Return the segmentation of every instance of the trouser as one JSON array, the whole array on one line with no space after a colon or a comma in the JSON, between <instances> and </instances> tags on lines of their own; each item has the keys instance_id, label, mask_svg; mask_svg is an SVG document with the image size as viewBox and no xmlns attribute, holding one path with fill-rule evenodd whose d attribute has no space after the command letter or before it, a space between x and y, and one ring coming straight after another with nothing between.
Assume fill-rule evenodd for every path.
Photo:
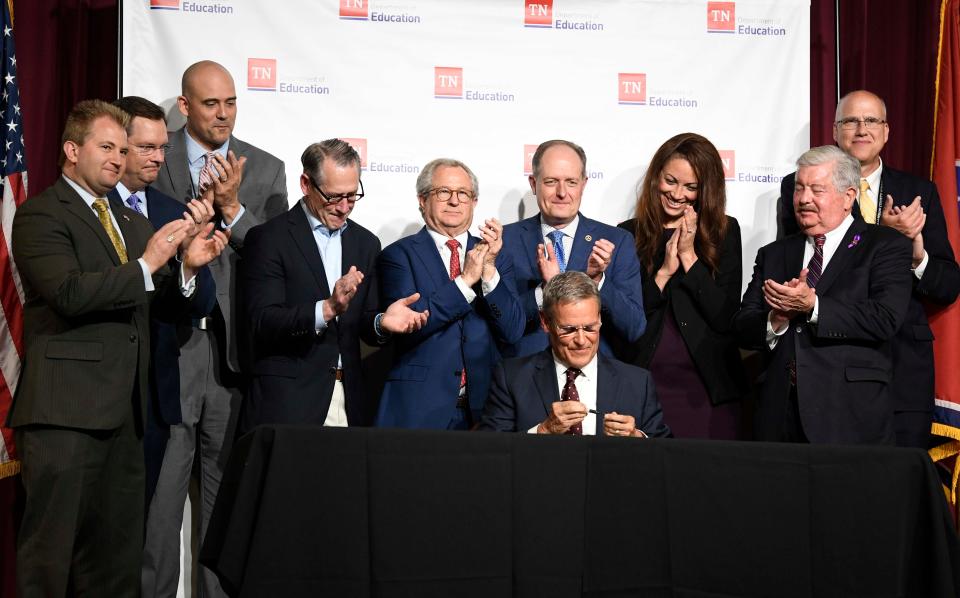
<instances>
[{"instance_id":1,"label":"trouser","mask_svg":"<svg viewBox=\"0 0 960 598\"><path fill-rule=\"evenodd\" d=\"M196 329L181 349L180 368L182 423L171 427L157 486L147 517L146 538L143 551L142 594L144 598L172 598L176 596L180 569L180 532L183 522L183 512L192 474L196 473L199 491L199 508L193 510L199 515L199 546L204 538L234 435L236 420L241 404L241 393L232 373L226 370L213 332ZM215 575L201 564L198 576L199 584L195 596L210 598L225 596Z\"/></svg>"},{"instance_id":2,"label":"trouser","mask_svg":"<svg viewBox=\"0 0 960 598\"><path fill-rule=\"evenodd\" d=\"M144 470L141 438L137 435L132 408L121 428L103 431L41 426L26 426L16 430L16 442L20 453L26 501L17 547L17 583L19 598L78 596L138 597L143 534Z\"/></svg>"}]
</instances>

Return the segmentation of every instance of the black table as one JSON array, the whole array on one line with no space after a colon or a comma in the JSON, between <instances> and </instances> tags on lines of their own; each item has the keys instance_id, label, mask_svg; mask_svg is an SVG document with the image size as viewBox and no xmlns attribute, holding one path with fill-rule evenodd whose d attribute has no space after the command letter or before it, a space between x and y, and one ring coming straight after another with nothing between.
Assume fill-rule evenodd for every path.
<instances>
[{"instance_id":1,"label":"black table","mask_svg":"<svg viewBox=\"0 0 960 598\"><path fill-rule=\"evenodd\" d=\"M232 454L201 555L233 596L466 597L532 596L777 597L957 597L960 593L959 543L933 465L922 451L890 448L824 447L755 443L605 438L541 437L517 434L277 427L261 427L240 440Z\"/></svg>"}]
</instances>

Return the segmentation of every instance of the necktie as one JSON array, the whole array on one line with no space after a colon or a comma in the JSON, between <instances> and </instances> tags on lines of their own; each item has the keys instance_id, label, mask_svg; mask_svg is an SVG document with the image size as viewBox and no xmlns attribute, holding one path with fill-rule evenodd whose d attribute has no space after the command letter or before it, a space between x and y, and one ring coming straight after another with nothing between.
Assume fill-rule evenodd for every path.
<instances>
[{"instance_id":1,"label":"necktie","mask_svg":"<svg viewBox=\"0 0 960 598\"><path fill-rule=\"evenodd\" d=\"M877 206L875 201L871 199L868 192L869 184L865 178L860 178L860 192L858 200L861 214L865 222L869 224L877 224Z\"/></svg>"},{"instance_id":2,"label":"necktie","mask_svg":"<svg viewBox=\"0 0 960 598\"><path fill-rule=\"evenodd\" d=\"M204 157L205 159L204 165L199 172L198 183L199 194L202 195L206 190L209 185L213 183L214 179L218 176L214 171L213 165L214 159L214 152L207 152Z\"/></svg>"},{"instance_id":3,"label":"necktie","mask_svg":"<svg viewBox=\"0 0 960 598\"><path fill-rule=\"evenodd\" d=\"M93 203L93 207L98 214L99 219L114 247L118 255L121 264L127 263L127 252L118 232L114 226L110 217L107 201L105 198L98 198Z\"/></svg>"},{"instance_id":4,"label":"necktie","mask_svg":"<svg viewBox=\"0 0 960 598\"><path fill-rule=\"evenodd\" d=\"M575 385L575 379L582 374L581 370L574 368L569 368L565 371L567 379L561 394L561 401L579 401L579 394ZM582 435L582 424L578 423L570 428L566 433L569 435Z\"/></svg>"},{"instance_id":5,"label":"necktie","mask_svg":"<svg viewBox=\"0 0 960 598\"><path fill-rule=\"evenodd\" d=\"M560 272L565 272L567 265L562 241L564 236L563 232L558 230L554 230L547 235L550 239L553 245Z\"/></svg>"},{"instance_id":6,"label":"necktie","mask_svg":"<svg viewBox=\"0 0 960 598\"><path fill-rule=\"evenodd\" d=\"M807 266L808 271L807 278L807 283L810 288L815 288L818 281L822 274L823 262L823 247L826 237L822 235L815 235L814 240L815 244L814 253Z\"/></svg>"},{"instance_id":7,"label":"necktie","mask_svg":"<svg viewBox=\"0 0 960 598\"><path fill-rule=\"evenodd\" d=\"M458 250L461 244L455 239L450 239L446 241L446 246L450 249L451 253L449 264L449 275L451 280L453 280L461 274L461 266L459 253ZM461 376L460 385L461 393L466 384L465 366L460 372Z\"/></svg>"},{"instance_id":8,"label":"necktie","mask_svg":"<svg viewBox=\"0 0 960 598\"><path fill-rule=\"evenodd\" d=\"M131 209L135 210L138 213L142 215L143 212L140 206L140 202L138 197L136 194L132 194L128 197L127 202Z\"/></svg>"}]
</instances>

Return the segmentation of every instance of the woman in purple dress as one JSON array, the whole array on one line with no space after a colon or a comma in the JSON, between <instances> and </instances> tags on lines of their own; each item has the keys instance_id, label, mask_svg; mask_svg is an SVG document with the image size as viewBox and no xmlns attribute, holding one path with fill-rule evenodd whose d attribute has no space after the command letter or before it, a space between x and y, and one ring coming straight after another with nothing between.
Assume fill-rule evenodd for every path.
<instances>
[{"instance_id":1,"label":"woman in purple dress","mask_svg":"<svg viewBox=\"0 0 960 598\"><path fill-rule=\"evenodd\" d=\"M731 319L739 307L742 275L740 230L736 219L725 215L725 179L720 154L708 139L693 133L684 133L667 140L654 155L644 177L635 210L636 217L618 225L634 234L643 277L643 297L648 326L642 338L625 352L631 362L651 370L665 418L678 438L741 439L741 401L746 387L739 351L731 330Z\"/></svg>"}]
</instances>

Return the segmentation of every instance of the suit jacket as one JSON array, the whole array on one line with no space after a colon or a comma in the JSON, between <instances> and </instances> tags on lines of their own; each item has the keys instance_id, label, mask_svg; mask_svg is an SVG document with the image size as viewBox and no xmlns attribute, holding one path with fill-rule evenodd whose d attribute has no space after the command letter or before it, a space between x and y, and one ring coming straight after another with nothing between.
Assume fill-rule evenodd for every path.
<instances>
[{"instance_id":1,"label":"suit jacket","mask_svg":"<svg viewBox=\"0 0 960 598\"><path fill-rule=\"evenodd\" d=\"M244 215L231 226L229 246L209 266L216 283L216 299L225 324L226 338L221 340L225 343L228 366L235 372L240 372L241 351L237 340L243 337L232 314L242 311L237 302L240 292L236 289L238 262L242 254L247 232L253 227L283 213L288 209L284 163L272 155L231 135L228 147L238 158L246 156L242 181L238 190L239 200L245 209ZM185 203L196 196L187 162L186 143L186 127L170 133L171 150L166 154L166 158L153 187L179 201Z\"/></svg>"},{"instance_id":2,"label":"suit jacket","mask_svg":"<svg viewBox=\"0 0 960 598\"><path fill-rule=\"evenodd\" d=\"M342 273L354 266L365 275L346 312L329 322L327 328L318 335L315 330L315 304L331 296L322 260L301 201L287 212L250 231L242 271L242 286L247 319L253 342L253 378L244 408L242 432L261 424L323 424L330 404L339 355L342 361L346 411L349 425L364 425L370 420L363 410L360 337L373 346L379 342L373 327L377 311L377 285L376 258L380 251L380 241L372 233L350 220L342 234Z\"/></svg>"},{"instance_id":3,"label":"suit jacket","mask_svg":"<svg viewBox=\"0 0 960 598\"><path fill-rule=\"evenodd\" d=\"M480 283L475 285L476 299L469 304L454 281L450 279L447 269L426 226L416 234L403 238L387 247L380 256L377 270L380 278L381 308L419 291L421 298L411 308L417 311L430 310L426 326L414 333L396 336L394 362L388 375L375 422L377 426L445 429L455 414L462 370L466 367L466 392L473 418L476 422L489 392L491 370L500 357L495 342L510 344L518 341L523 333L525 318L513 285L513 269L510 257L501 251L496 262L501 281L489 295L483 296ZM471 250L479 239L469 235L466 249Z\"/></svg>"},{"instance_id":4,"label":"suit jacket","mask_svg":"<svg viewBox=\"0 0 960 598\"><path fill-rule=\"evenodd\" d=\"M662 292L653 278L665 260L665 247L661 246L649 272L641 263L643 302L646 312L647 326L642 338L622 351L625 360L645 368L651 363L660 340L666 314L669 309L713 404L719 404L740 399L746 390L745 376L735 334L732 328L732 320L739 307L742 281L741 243L739 224L735 218L727 216L726 235L720 247L718 269L714 277L701 259L686 273L680 266ZM631 219L618 225L632 234L636 232L636 219Z\"/></svg>"},{"instance_id":5,"label":"suit jacket","mask_svg":"<svg viewBox=\"0 0 960 598\"><path fill-rule=\"evenodd\" d=\"M547 418L553 403L561 400L552 350L548 349L526 357L504 360L495 368L491 390L478 429L490 431L525 432ZM633 415L636 427L652 437L670 436L671 432L663 421L661 407L657 399L652 378L647 370L620 362L598 353L596 435L603 435L603 414L611 412Z\"/></svg>"},{"instance_id":6,"label":"suit jacket","mask_svg":"<svg viewBox=\"0 0 960 598\"><path fill-rule=\"evenodd\" d=\"M24 285L24 358L20 381L7 423L12 427L39 424L85 429L114 429L121 426L133 406L138 417L142 418L148 393L149 333L149 306L152 298L158 316L173 318L189 307L168 267L163 268L153 275L156 292L145 291L143 272L137 261L154 231L147 220L128 208L111 205L130 260L121 266L118 255L96 215L62 177L55 184L19 208L13 222L13 254Z\"/></svg>"},{"instance_id":7,"label":"suit jacket","mask_svg":"<svg viewBox=\"0 0 960 598\"><path fill-rule=\"evenodd\" d=\"M910 241L893 229L866 224L861 220L854 220L818 281L816 291L819 303L818 323L809 325L806 315L795 317L771 351L765 341L769 307L764 300L762 287L765 280L785 281L796 277L803 267L805 235L792 235L765 246L758 251L753 276L733 323L743 347L764 352L765 371L761 376L761 398L755 427L760 440L779 440L778 432L789 407L791 365L795 363L797 397L800 419L807 438L814 443L862 443L881 444L894 442L890 342L903 322L911 289L909 265L911 253Z\"/></svg>"},{"instance_id":8,"label":"suit jacket","mask_svg":"<svg viewBox=\"0 0 960 598\"><path fill-rule=\"evenodd\" d=\"M581 214L576 237L567 260L567 270L586 271L588 259L594 243L601 238L606 239L616 246L600 292L601 300L601 353L613 354L611 345L617 346L637 342L645 330L646 322L643 306L640 269L631 235L620 229L585 217ZM503 232L503 251L513 260L515 284L526 318L524 335L519 342L500 346L504 357L529 356L548 347L548 340L540 325L538 304L534 290L543 282L537 264L537 245L543 243L540 219L538 215L505 226Z\"/></svg>"},{"instance_id":9,"label":"suit jacket","mask_svg":"<svg viewBox=\"0 0 960 598\"><path fill-rule=\"evenodd\" d=\"M929 180L896 170L884 163L880 179L880 198L891 194L897 206L907 206L918 196L927 219L921 233L929 260L921 280L911 275L912 291L907 313L892 345L894 370L893 383L894 408L899 411L932 411L934 407L934 385L933 334L928 323L927 308L949 305L955 301L960 291L960 272L948 237L941 201L935 184ZM781 187L778 233L790 234L799 230L792 210L792 197L795 177L794 173L784 178ZM860 218L859 208L854 206L855 217Z\"/></svg>"}]
</instances>

